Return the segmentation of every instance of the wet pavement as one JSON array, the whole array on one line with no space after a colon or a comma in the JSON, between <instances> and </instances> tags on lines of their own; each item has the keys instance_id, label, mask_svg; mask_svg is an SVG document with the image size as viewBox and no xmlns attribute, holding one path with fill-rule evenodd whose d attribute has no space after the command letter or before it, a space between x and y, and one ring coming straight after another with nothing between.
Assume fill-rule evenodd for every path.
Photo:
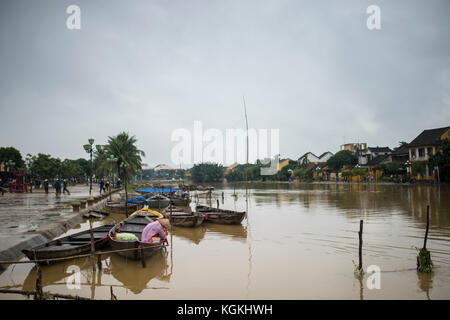
<instances>
[{"instance_id":1,"label":"wet pavement","mask_svg":"<svg viewBox=\"0 0 450 320\"><path fill-rule=\"evenodd\" d=\"M0 235L15 235L27 232L31 232L46 224L57 221L63 216L73 212L72 206L69 203L88 198L89 192L89 186L83 185L79 185L69 187L70 194L55 195L54 189L50 189L47 195L43 189L33 189L33 193L6 193L0 197ZM98 190L94 190L94 195L98 195Z\"/></svg>"}]
</instances>

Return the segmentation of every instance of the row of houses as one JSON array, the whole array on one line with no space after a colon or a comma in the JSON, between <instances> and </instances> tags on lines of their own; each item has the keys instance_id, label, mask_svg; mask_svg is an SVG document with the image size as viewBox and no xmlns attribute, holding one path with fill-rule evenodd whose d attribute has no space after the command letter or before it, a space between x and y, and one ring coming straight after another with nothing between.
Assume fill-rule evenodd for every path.
<instances>
[{"instance_id":1,"label":"row of houses","mask_svg":"<svg viewBox=\"0 0 450 320\"><path fill-rule=\"evenodd\" d=\"M409 143L404 143L393 150L386 146L382 147L378 146L374 147L368 147L366 143L347 143L340 146L340 151L345 150L352 152L358 159L357 168L365 168L374 174L378 179L382 172L376 172L377 168L384 164L395 163L400 163L406 167L409 175L420 179L431 180L436 178L436 171L430 162L430 157L436 153L444 139L450 139L450 126L424 130L414 139ZM332 152L328 151L318 156L311 152L307 152L297 160L299 164L303 164L312 169L321 169L326 171L326 166L327 160L333 156ZM424 167L424 172L414 172L414 164L420 162ZM290 159L285 159L279 163L278 169L280 170L289 164Z\"/></svg>"},{"instance_id":2,"label":"row of houses","mask_svg":"<svg viewBox=\"0 0 450 320\"><path fill-rule=\"evenodd\" d=\"M430 157L438 151L439 147L444 139L450 139L450 126L441 128L429 129L423 131L414 139L410 143L404 142L399 147L392 149L387 146L382 146L368 147L367 143L347 143L340 146L340 151L345 150L352 152L357 158L357 167L363 169L367 169L369 175L373 175L376 180L384 173L379 168L384 164L395 163L399 163L406 168L406 173L413 177L428 180L436 179L436 173L430 162ZM334 155L331 151L327 151L318 156L311 152L307 152L295 160L298 164L314 170L314 175L316 178L316 172L322 172L324 176L325 180L333 180L336 175L327 168L327 161ZM160 164L154 168L155 174L159 171L165 172L175 170L177 170L164 164ZM293 163L291 158L281 159L278 165L278 171ZM230 173L242 165L235 163L225 168L225 175ZM415 166L412 164L420 162L424 169L419 172L415 172Z\"/></svg>"}]
</instances>

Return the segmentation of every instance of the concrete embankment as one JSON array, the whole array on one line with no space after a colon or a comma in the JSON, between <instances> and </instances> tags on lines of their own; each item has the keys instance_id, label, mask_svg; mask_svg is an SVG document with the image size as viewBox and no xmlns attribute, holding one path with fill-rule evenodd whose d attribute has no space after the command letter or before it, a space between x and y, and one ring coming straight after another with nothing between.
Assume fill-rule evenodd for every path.
<instances>
[{"instance_id":1,"label":"concrete embankment","mask_svg":"<svg viewBox=\"0 0 450 320\"><path fill-rule=\"evenodd\" d=\"M0 261L9 261L18 260L24 256L21 250L28 249L43 244L56 237L64 233L68 230L82 222L83 216L91 210L101 210L108 198L105 194L103 197L96 197L96 202L92 205L75 212L66 212L62 215L57 212L52 212L53 208L49 207L50 214L41 212L40 215L52 215L56 216L49 220L45 220L35 228L29 227L22 232L18 233L5 232L0 232ZM16 216L20 216L20 212L15 211L13 206L10 210L11 221ZM0 270L5 269L8 265L0 265ZM116 193L123 190L113 190L112 193ZM12 228L17 226L9 226ZM21 211L21 208L16 209Z\"/></svg>"}]
</instances>

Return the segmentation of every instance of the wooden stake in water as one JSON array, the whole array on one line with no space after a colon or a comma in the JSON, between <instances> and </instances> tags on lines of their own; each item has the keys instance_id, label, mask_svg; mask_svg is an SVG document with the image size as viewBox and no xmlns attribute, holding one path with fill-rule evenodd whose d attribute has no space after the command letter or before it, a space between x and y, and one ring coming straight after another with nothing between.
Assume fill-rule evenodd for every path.
<instances>
[{"instance_id":1,"label":"wooden stake in water","mask_svg":"<svg viewBox=\"0 0 450 320\"><path fill-rule=\"evenodd\" d=\"M111 301L112 300L117 300L117 297L114 295L112 286L110 286Z\"/></svg>"},{"instance_id":2,"label":"wooden stake in water","mask_svg":"<svg viewBox=\"0 0 450 320\"><path fill-rule=\"evenodd\" d=\"M98 270L101 271L102 269L102 264L101 257L100 253L97 257L97 262Z\"/></svg>"},{"instance_id":3,"label":"wooden stake in water","mask_svg":"<svg viewBox=\"0 0 450 320\"><path fill-rule=\"evenodd\" d=\"M424 249L426 250L427 240L429 229L429 219L430 221L429 212L429 205L427 205L427 214L426 218L427 220L426 225L426 229L423 248Z\"/></svg>"},{"instance_id":4,"label":"wooden stake in water","mask_svg":"<svg viewBox=\"0 0 450 320\"><path fill-rule=\"evenodd\" d=\"M41 269L37 263L36 265L37 269L36 286L36 292L34 298L36 300L42 300L44 299L43 295L42 284L42 274Z\"/></svg>"},{"instance_id":5,"label":"wooden stake in water","mask_svg":"<svg viewBox=\"0 0 450 320\"><path fill-rule=\"evenodd\" d=\"M95 253L95 249L94 238L92 228L92 220L89 220L90 228L90 238L91 252L92 254Z\"/></svg>"},{"instance_id":6,"label":"wooden stake in water","mask_svg":"<svg viewBox=\"0 0 450 320\"><path fill-rule=\"evenodd\" d=\"M363 228L363 220L360 220L360 230L358 234L359 234L359 264L358 269L361 273L362 267L362 246L363 242L362 238Z\"/></svg>"},{"instance_id":7,"label":"wooden stake in water","mask_svg":"<svg viewBox=\"0 0 450 320\"><path fill-rule=\"evenodd\" d=\"M430 273L434 267L433 263L431 259L431 253L426 249L428 233L429 232L430 216L430 209L428 204L427 206L427 214L426 219L427 217L426 229L423 248L419 251L419 253L417 257L417 270L421 272Z\"/></svg>"}]
</instances>

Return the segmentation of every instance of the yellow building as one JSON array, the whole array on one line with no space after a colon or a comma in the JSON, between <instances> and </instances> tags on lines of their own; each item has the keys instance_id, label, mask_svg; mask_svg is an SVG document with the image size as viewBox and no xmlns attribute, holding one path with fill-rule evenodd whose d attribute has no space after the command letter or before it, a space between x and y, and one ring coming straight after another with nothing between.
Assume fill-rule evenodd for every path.
<instances>
[{"instance_id":1,"label":"yellow building","mask_svg":"<svg viewBox=\"0 0 450 320\"><path fill-rule=\"evenodd\" d=\"M235 163L226 168L224 174L225 172L225 175L230 173L232 170L238 166L240 165L236 162Z\"/></svg>"},{"instance_id":2,"label":"yellow building","mask_svg":"<svg viewBox=\"0 0 450 320\"><path fill-rule=\"evenodd\" d=\"M418 136L409 144L408 143L409 160L411 164L410 172L411 176L416 176L420 179L430 179L434 178L434 174L432 166L429 162L430 156L435 155L443 139L450 139L450 126L440 128L425 130ZM418 173L413 170L414 163L418 163L423 164L425 170L423 174Z\"/></svg>"},{"instance_id":3,"label":"yellow building","mask_svg":"<svg viewBox=\"0 0 450 320\"><path fill-rule=\"evenodd\" d=\"M281 170L288 165L289 165L289 161L291 161L290 159L286 159L281 161L278 163L278 165L277 171L280 171Z\"/></svg>"},{"instance_id":4,"label":"yellow building","mask_svg":"<svg viewBox=\"0 0 450 320\"><path fill-rule=\"evenodd\" d=\"M348 143L340 146L340 150L342 151L343 150L351 151L351 152L355 153L359 151L363 151L367 149L367 144L365 143Z\"/></svg>"}]
</instances>

